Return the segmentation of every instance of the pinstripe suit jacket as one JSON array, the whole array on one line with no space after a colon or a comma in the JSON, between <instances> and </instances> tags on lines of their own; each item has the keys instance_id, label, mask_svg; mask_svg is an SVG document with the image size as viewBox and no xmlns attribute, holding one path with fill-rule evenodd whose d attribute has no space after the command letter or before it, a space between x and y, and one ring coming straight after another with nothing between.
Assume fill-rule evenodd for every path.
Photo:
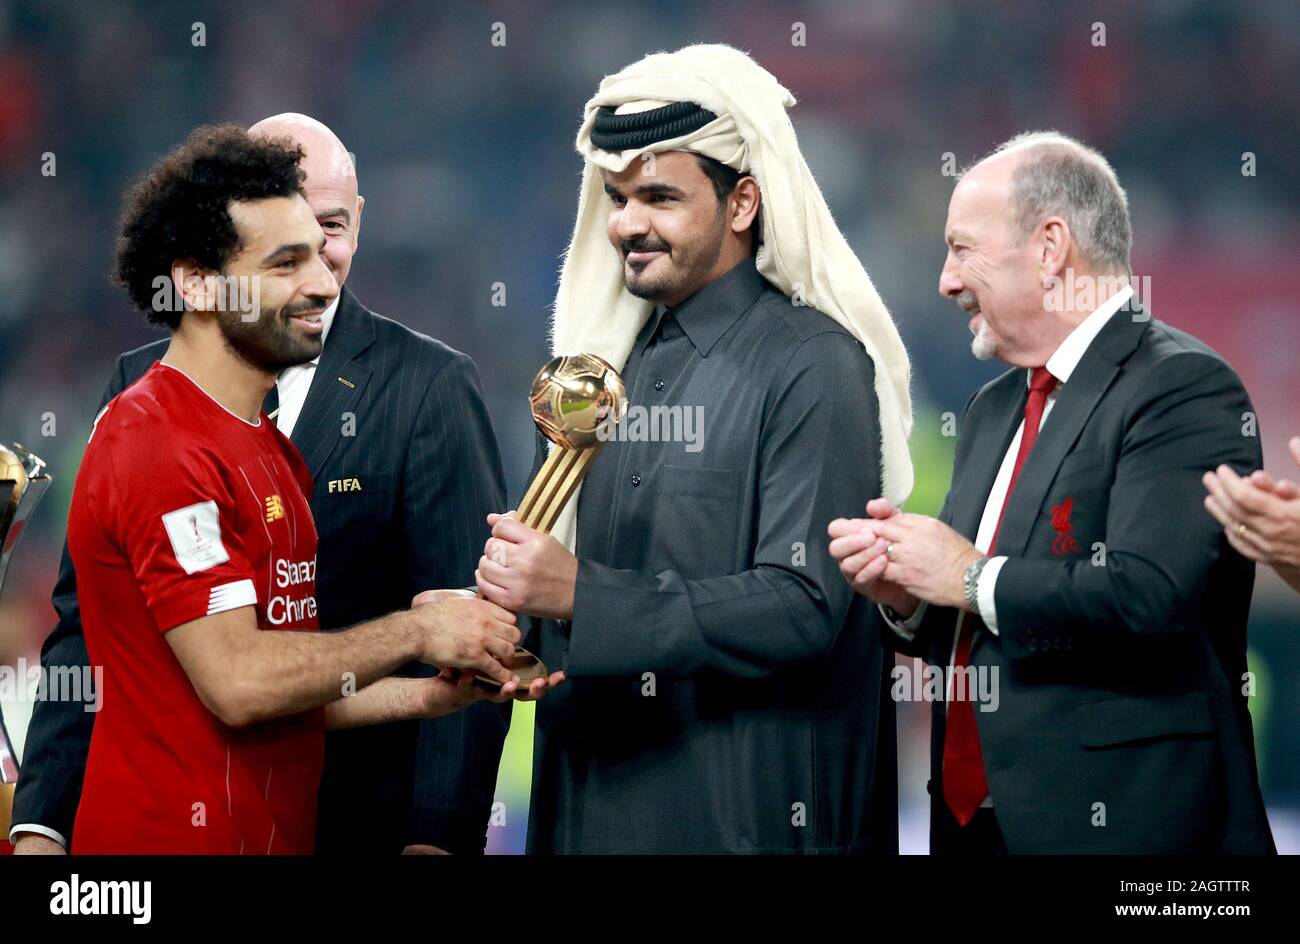
<instances>
[{"instance_id":1,"label":"pinstripe suit jacket","mask_svg":"<svg viewBox=\"0 0 1300 944\"><path fill-rule=\"evenodd\" d=\"M365 309L346 288L292 437L316 482L311 502L319 535L317 593L321 629L339 629L408 606L413 595L424 589L472 585L475 564L488 534L486 514L507 507L502 466L476 369L469 357ZM427 843L459 853L482 852L510 707L483 703L444 718L329 732L320 794L317 851L398 851L408 843ZM42 701L32 716L15 802L13 822L42 824L70 839L94 717L77 703ZM76 595L75 575L66 547L53 601L60 620L42 648L44 665L85 665L87 659ZM101 406L140 377L167 350L168 338L121 355ZM430 671L425 666L410 666L411 675Z\"/></svg>"}]
</instances>

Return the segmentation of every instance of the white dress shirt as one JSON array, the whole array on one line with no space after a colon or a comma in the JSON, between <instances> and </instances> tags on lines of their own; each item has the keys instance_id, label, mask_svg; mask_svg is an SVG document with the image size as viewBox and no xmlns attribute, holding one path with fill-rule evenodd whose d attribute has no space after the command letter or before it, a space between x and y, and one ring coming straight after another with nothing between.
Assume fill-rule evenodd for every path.
<instances>
[{"instance_id":1,"label":"white dress shirt","mask_svg":"<svg viewBox=\"0 0 1300 944\"><path fill-rule=\"evenodd\" d=\"M1057 398L1093 341L1110 319L1134 295L1131 286L1125 286L1109 298L1075 328L1048 359L1045 367L1059 381L1048 396L1039 427L1040 433L1052 410ZM985 554L993 538L1007 493L1024 429L1022 420L1005 454L984 508L975 542L976 549ZM1007 558L1003 556L993 556L983 568L977 584L977 606L981 619L995 636L998 631L994 594L997 577ZM921 622L927 605L923 601L912 616L905 621L886 620L895 632L910 641ZM1028 388L1032 374L1031 370L1025 369L1025 381Z\"/></svg>"},{"instance_id":2,"label":"white dress shirt","mask_svg":"<svg viewBox=\"0 0 1300 944\"><path fill-rule=\"evenodd\" d=\"M276 382L279 406L274 419L278 428L287 437L291 436L300 414L320 359L319 354L314 360L287 368L281 372ZM322 314L322 345L327 338L338 304L337 297Z\"/></svg>"}]
</instances>

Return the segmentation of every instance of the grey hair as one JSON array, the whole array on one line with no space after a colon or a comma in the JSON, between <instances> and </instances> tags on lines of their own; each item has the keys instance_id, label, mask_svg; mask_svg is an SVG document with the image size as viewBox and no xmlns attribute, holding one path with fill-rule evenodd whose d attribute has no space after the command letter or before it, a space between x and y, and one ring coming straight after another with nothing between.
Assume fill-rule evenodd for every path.
<instances>
[{"instance_id":1,"label":"grey hair","mask_svg":"<svg viewBox=\"0 0 1300 944\"><path fill-rule=\"evenodd\" d=\"M1014 150L1024 150L1025 156L1012 177L1012 210L1017 228L1022 236L1028 236L1045 217L1055 215L1064 220L1082 255L1097 268L1131 273L1130 255L1132 235L1127 196L1110 164L1099 152L1068 136L1055 131L1033 131L1019 134L1000 145L980 162Z\"/></svg>"}]
</instances>

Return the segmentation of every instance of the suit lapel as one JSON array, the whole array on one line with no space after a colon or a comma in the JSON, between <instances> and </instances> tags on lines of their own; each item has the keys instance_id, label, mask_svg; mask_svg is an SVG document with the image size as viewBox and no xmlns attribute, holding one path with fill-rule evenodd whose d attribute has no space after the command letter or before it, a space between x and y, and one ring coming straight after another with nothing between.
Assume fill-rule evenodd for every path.
<instances>
[{"instance_id":1,"label":"suit lapel","mask_svg":"<svg viewBox=\"0 0 1300 944\"><path fill-rule=\"evenodd\" d=\"M1016 369L990 392L995 395L987 407L988 434L977 433L970 454L963 467L962 482L953 481L954 498L949 525L969 540L975 540L986 503L1007 449L1021 420L1027 395L1023 370Z\"/></svg>"},{"instance_id":2,"label":"suit lapel","mask_svg":"<svg viewBox=\"0 0 1300 944\"><path fill-rule=\"evenodd\" d=\"M962 482L953 482L953 489L959 489L958 500L953 507L953 519L949 524L968 541L974 542L979 535L979 524L999 469L1024 415L1024 401L1030 396L1022 368L1014 368L991 393L997 393L988 405L988 434L979 434L962 469ZM973 660L987 632L978 632L972 645L971 656ZM959 617L953 624L953 633L962 622ZM948 662L950 650L944 649L944 663Z\"/></svg>"},{"instance_id":3,"label":"suit lapel","mask_svg":"<svg viewBox=\"0 0 1300 944\"><path fill-rule=\"evenodd\" d=\"M315 480L342 436L345 413L354 412L370 376L370 371L362 362L361 354L374 343L375 329L369 313L345 288L299 418L294 427L291 440L302 456Z\"/></svg>"},{"instance_id":4,"label":"suit lapel","mask_svg":"<svg viewBox=\"0 0 1300 944\"><path fill-rule=\"evenodd\" d=\"M1063 460L1079 437L1088 420L1139 341L1149 319L1137 319L1140 309L1135 302L1114 315L1094 340L1061 391L1026 461L1006 506L995 553L1014 557L1023 556L1034 524L1043 508L1047 493Z\"/></svg>"}]
</instances>

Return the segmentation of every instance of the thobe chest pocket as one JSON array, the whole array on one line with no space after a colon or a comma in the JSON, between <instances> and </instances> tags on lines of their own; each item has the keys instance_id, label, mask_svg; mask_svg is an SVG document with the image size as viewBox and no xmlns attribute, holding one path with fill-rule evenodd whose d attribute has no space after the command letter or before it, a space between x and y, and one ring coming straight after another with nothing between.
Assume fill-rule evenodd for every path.
<instances>
[{"instance_id":1,"label":"thobe chest pocket","mask_svg":"<svg viewBox=\"0 0 1300 944\"><path fill-rule=\"evenodd\" d=\"M740 518L740 474L734 470L664 465L658 473L659 484L655 510L655 539L652 553L654 569L672 568L691 580L736 573Z\"/></svg>"}]
</instances>

